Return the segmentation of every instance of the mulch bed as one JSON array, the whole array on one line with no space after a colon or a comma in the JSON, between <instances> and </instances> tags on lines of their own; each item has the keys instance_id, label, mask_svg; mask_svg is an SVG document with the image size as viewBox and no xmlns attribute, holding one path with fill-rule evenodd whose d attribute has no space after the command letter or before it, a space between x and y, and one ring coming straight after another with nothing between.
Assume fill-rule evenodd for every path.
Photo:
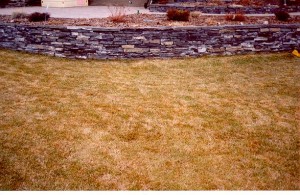
<instances>
[{"instance_id":1,"label":"mulch bed","mask_svg":"<svg viewBox=\"0 0 300 195\"><path fill-rule=\"evenodd\" d=\"M283 2L281 3L277 0L236 0L225 2L227 1L217 0L209 0L211 1L197 2L186 2L178 3L178 4L186 6L226 6L234 4L236 5L249 6L253 7L270 6L281 6ZM296 1L287 1L287 5L299 5L300 3Z\"/></svg>"},{"instance_id":2,"label":"mulch bed","mask_svg":"<svg viewBox=\"0 0 300 195\"><path fill-rule=\"evenodd\" d=\"M179 5L186 6L227 6L231 5L231 4L220 1L221 2L215 2L217 3L211 2L213 3L207 2L190 2L178 3ZM256 4L236 4L234 5L249 6L255 7L266 6L278 6L280 5L272 4L263 4L259 2L254 3Z\"/></svg>"},{"instance_id":3,"label":"mulch bed","mask_svg":"<svg viewBox=\"0 0 300 195\"><path fill-rule=\"evenodd\" d=\"M191 17L190 21L188 22L171 21L167 20L166 16L158 14L157 15L151 14L134 14L130 15L124 16L125 22L120 23L116 23L112 22L110 18L104 18L82 19L71 19L51 18L46 22L30 22L25 19L12 19L11 16L0 16L0 22L9 23L13 23L35 25L48 25L71 26L86 26L109 27L150 27L173 26L205 26L228 25L235 25L258 24L263 24L265 20L270 24L287 24L300 23L300 16L293 16L286 22L276 20L275 16L267 17L248 16L245 21L241 22L233 21L226 21L225 16L207 16Z\"/></svg>"}]
</instances>

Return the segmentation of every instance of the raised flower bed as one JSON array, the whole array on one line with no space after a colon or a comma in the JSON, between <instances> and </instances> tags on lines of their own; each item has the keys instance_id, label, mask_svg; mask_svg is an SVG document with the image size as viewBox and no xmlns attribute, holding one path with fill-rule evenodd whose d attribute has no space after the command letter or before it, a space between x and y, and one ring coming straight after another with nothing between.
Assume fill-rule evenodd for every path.
<instances>
[{"instance_id":1,"label":"raised flower bed","mask_svg":"<svg viewBox=\"0 0 300 195\"><path fill-rule=\"evenodd\" d=\"M178 0L173 3L162 4L158 3L154 3L149 6L149 10L153 12L166 12L170 9L177 9L193 11L199 11L204 13L219 14L233 13L237 13L241 12L245 14L258 14L273 13L280 8L282 10L289 12L300 12L300 5L295 3L287 6L281 6L283 5L278 3L276 4L269 4L258 1L255 1L255 3L251 3L242 5L243 4L238 4L241 0L212 1L196 0L198 1L190 0L189 1L183 0Z\"/></svg>"},{"instance_id":2,"label":"raised flower bed","mask_svg":"<svg viewBox=\"0 0 300 195\"><path fill-rule=\"evenodd\" d=\"M39 53L62 57L75 58L110 59L119 58L145 58L152 57L157 58L214 55L227 55L260 52L268 52L291 51L294 49L300 49L300 16L293 16L286 21L277 21L274 16L270 17L243 17L243 20L237 21L227 20L231 17L195 15L190 16L189 21L180 22L167 20L166 16L161 14L155 15L137 14L120 16L122 20L115 22L111 18L77 19L63 19L51 18L47 21L29 22L28 17L15 18L12 16L0 16L0 48L4 48L35 53Z\"/></svg>"}]
</instances>

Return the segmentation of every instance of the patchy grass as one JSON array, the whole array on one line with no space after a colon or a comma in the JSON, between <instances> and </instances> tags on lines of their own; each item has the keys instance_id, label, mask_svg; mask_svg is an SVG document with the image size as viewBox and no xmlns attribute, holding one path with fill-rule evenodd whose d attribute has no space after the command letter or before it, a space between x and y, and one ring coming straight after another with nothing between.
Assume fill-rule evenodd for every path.
<instances>
[{"instance_id":1,"label":"patchy grass","mask_svg":"<svg viewBox=\"0 0 300 195\"><path fill-rule=\"evenodd\" d=\"M299 130L300 60L287 54L268 54L226 57L204 57L196 59L156 60L92 61L71 60L0 50L0 190L7 190L101 190L125 189L134 190L181 190L240 189L299 190Z\"/></svg>"}]
</instances>

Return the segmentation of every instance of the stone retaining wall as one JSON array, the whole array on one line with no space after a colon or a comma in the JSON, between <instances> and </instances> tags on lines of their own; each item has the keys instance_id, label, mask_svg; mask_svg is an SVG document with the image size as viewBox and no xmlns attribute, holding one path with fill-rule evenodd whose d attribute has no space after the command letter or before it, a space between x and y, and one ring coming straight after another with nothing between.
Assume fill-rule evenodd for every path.
<instances>
[{"instance_id":1,"label":"stone retaining wall","mask_svg":"<svg viewBox=\"0 0 300 195\"><path fill-rule=\"evenodd\" d=\"M174 2L183 2L181 3L186 2L206 2L206 0L174 0Z\"/></svg>"},{"instance_id":2,"label":"stone retaining wall","mask_svg":"<svg viewBox=\"0 0 300 195\"><path fill-rule=\"evenodd\" d=\"M211 1L207 0L174 0L174 2L178 3L177 2L181 3L190 2L192 3L197 2L201 2L208 3ZM239 0L220 0L221 2L228 3L237 3L237 4L241 1Z\"/></svg>"},{"instance_id":3,"label":"stone retaining wall","mask_svg":"<svg viewBox=\"0 0 300 195\"><path fill-rule=\"evenodd\" d=\"M184 6L177 3L173 4L151 4L148 9L152 12L167 12L167 10L172 9L177 9L193 11L199 11L205 13L217 14L236 13L241 12L247 14L258 14L271 13L275 13L273 12L277 10L280 8L277 6L267 6L261 7L241 6L234 5L222 6L192 6L188 5ZM286 6L288 7L283 7L279 9L284 10L288 12L299 12L300 10L300 6Z\"/></svg>"},{"instance_id":4,"label":"stone retaining wall","mask_svg":"<svg viewBox=\"0 0 300 195\"><path fill-rule=\"evenodd\" d=\"M9 0L8 4L4 7L22 7L26 6L27 2L26 4L26 0Z\"/></svg>"},{"instance_id":5,"label":"stone retaining wall","mask_svg":"<svg viewBox=\"0 0 300 195\"><path fill-rule=\"evenodd\" d=\"M196 27L164 27L142 28L111 28L89 27L67 27L33 26L14 24L6 24L0 23L0 48L46 54L54 56L73 58L88 58L103 59L126 58L142 58L155 57L159 58L210 55L226 55L259 52L267 52L290 51L300 46L300 24L288 25L258 25L236 26Z\"/></svg>"}]
</instances>

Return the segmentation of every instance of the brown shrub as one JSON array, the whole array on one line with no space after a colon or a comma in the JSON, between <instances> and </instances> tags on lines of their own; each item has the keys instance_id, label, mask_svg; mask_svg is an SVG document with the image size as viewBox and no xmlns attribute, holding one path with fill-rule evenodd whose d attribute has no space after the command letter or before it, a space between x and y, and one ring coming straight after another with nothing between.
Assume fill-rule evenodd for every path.
<instances>
[{"instance_id":1,"label":"brown shrub","mask_svg":"<svg viewBox=\"0 0 300 195\"><path fill-rule=\"evenodd\" d=\"M120 15L118 16L113 16L109 17L110 21L116 23L122 23L126 22L125 16L124 15Z\"/></svg>"},{"instance_id":2,"label":"brown shrub","mask_svg":"<svg viewBox=\"0 0 300 195\"><path fill-rule=\"evenodd\" d=\"M222 5L224 3L220 0L212 0L208 2L212 3L210 4L218 5Z\"/></svg>"},{"instance_id":3,"label":"brown shrub","mask_svg":"<svg viewBox=\"0 0 300 195\"><path fill-rule=\"evenodd\" d=\"M1 0L0 3L0 8L4 8L9 2L9 0Z\"/></svg>"},{"instance_id":4,"label":"brown shrub","mask_svg":"<svg viewBox=\"0 0 300 195\"><path fill-rule=\"evenodd\" d=\"M245 21L246 19L244 15L245 14L238 13L240 14L227 14L225 17L226 20L229 21Z\"/></svg>"},{"instance_id":5,"label":"brown shrub","mask_svg":"<svg viewBox=\"0 0 300 195\"><path fill-rule=\"evenodd\" d=\"M50 17L50 14L48 13L43 13L35 12L29 15L28 16L28 21L33 22L48 21Z\"/></svg>"},{"instance_id":6,"label":"brown shrub","mask_svg":"<svg viewBox=\"0 0 300 195\"><path fill-rule=\"evenodd\" d=\"M158 3L161 4L166 4L170 2L167 0L159 0Z\"/></svg>"},{"instance_id":7,"label":"brown shrub","mask_svg":"<svg viewBox=\"0 0 300 195\"><path fill-rule=\"evenodd\" d=\"M249 0L240 0L239 3L240 4L246 6L247 6L251 5L251 1Z\"/></svg>"},{"instance_id":8,"label":"brown shrub","mask_svg":"<svg viewBox=\"0 0 300 195\"><path fill-rule=\"evenodd\" d=\"M290 19L290 14L287 12L282 10L278 10L280 11L277 11L274 13L276 17L277 20L284 21L288 21L289 17Z\"/></svg>"},{"instance_id":9,"label":"brown shrub","mask_svg":"<svg viewBox=\"0 0 300 195\"><path fill-rule=\"evenodd\" d=\"M120 6L122 7L108 7L108 8L110 11L111 12L111 16L109 18L110 21L116 23L122 23L126 22L125 15L126 17L126 10L124 6Z\"/></svg>"},{"instance_id":10,"label":"brown shrub","mask_svg":"<svg viewBox=\"0 0 300 195\"><path fill-rule=\"evenodd\" d=\"M189 21L190 11L186 10L170 9L167 12L167 16L168 20L183 21Z\"/></svg>"}]
</instances>

